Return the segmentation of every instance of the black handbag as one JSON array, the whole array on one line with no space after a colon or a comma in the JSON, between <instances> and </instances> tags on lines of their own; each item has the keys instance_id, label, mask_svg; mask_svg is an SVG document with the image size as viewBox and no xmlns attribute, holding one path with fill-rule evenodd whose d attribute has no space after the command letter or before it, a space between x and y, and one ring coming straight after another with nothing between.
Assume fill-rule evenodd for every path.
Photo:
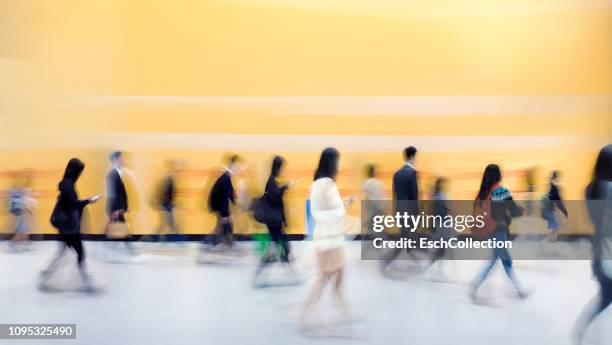
<instances>
[{"instance_id":1,"label":"black handbag","mask_svg":"<svg viewBox=\"0 0 612 345\"><path fill-rule=\"evenodd\" d=\"M281 224L284 222L283 211L273 206L268 200L265 192L263 195L257 198L253 199L251 206L253 217L257 222L268 225L271 224Z\"/></svg>"},{"instance_id":2,"label":"black handbag","mask_svg":"<svg viewBox=\"0 0 612 345\"><path fill-rule=\"evenodd\" d=\"M253 217L256 221L263 224L268 224L270 217L271 208L265 197L265 193L261 196L253 199L251 206Z\"/></svg>"},{"instance_id":3,"label":"black handbag","mask_svg":"<svg viewBox=\"0 0 612 345\"><path fill-rule=\"evenodd\" d=\"M68 234L75 233L79 232L79 217L77 209L68 212L63 209L60 204L60 200L59 197L52 212L50 219L51 224L62 233Z\"/></svg>"}]
</instances>

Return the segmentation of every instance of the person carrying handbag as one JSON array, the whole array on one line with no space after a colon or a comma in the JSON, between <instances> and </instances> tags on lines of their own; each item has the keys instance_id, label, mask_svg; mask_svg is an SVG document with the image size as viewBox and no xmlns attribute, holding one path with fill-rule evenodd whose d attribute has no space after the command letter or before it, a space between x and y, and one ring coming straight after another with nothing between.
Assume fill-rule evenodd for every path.
<instances>
[{"instance_id":1,"label":"person carrying handbag","mask_svg":"<svg viewBox=\"0 0 612 345\"><path fill-rule=\"evenodd\" d=\"M254 202L253 209L253 217L259 222L266 225L269 232L271 241L276 243L281 261L288 265L289 263L290 246L284 230L287 224L284 209L284 203L283 198L284 194L295 182L295 180L280 186L276 180L282 175L283 171L284 158L280 156L275 156L272 163L271 173L266 185L264 194ZM264 251L261 261L255 273L254 285L258 286L257 279L265 267L275 261L272 255ZM268 246L268 249L272 247Z\"/></svg>"},{"instance_id":2,"label":"person carrying handbag","mask_svg":"<svg viewBox=\"0 0 612 345\"><path fill-rule=\"evenodd\" d=\"M48 290L47 283L57 269L60 261L68 248L74 250L77 255L77 262L80 275L87 292L95 292L85 266L85 251L81 239L80 227L81 223L81 219L84 207L91 203L95 203L100 199L99 195L94 196L87 199L79 199L77 194L75 185L85 166L83 162L76 158L72 158L68 163L63 176L62 180L59 184L59 189L60 193L50 219L51 223L59 232L59 238L61 242L59 250L54 258L46 269L42 271L39 288L44 291Z\"/></svg>"}]
</instances>

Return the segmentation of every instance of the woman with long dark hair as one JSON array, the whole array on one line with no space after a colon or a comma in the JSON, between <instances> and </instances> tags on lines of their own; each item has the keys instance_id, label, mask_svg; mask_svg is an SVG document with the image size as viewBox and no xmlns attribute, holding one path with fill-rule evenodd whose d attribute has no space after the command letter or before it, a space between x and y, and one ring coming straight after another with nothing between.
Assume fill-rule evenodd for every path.
<instances>
[{"instance_id":1,"label":"woman with long dark hair","mask_svg":"<svg viewBox=\"0 0 612 345\"><path fill-rule=\"evenodd\" d=\"M511 192L506 188L500 185L502 178L501 171L498 165L494 164L489 164L485 169L475 204L480 205L487 202L490 202L491 219L496 223L495 229L490 237L498 241L507 241L509 237L509 228L512 218L520 216L524 213L523 208L519 206L514 202ZM496 263L500 258L506 274L515 288L520 298L526 298L529 294L523 290L517 280L512 266L513 262L509 252L507 248L502 247L493 249L492 257L485 268L474 280L471 285L470 291L470 295L475 301L477 291L480 286L485 280Z\"/></svg>"},{"instance_id":2,"label":"woman with long dark hair","mask_svg":"<svg viewBox=\"0 0 612 345\"><path fill-rule=\"evenodd\" d=\"M295 182L294 180L280 186L278 180L283 174L285 159L280 156L275 156L272 161L271 172L266 184L264 194L260 201L266 203L266 211L265 224L268 229L272 242L279 248L280 260L285 264L289 265L290 246L286 235L284 229L287 225L283 198L284 194ZM265 267L275 260L265 252L255 273L255 282Z\"/></svg>"},{"instance_id":3,"label":"woman with long dark hair","mask_svg":"<svg viewBox=\"0 0 612 345\"><path fill-rule=\"evenodd\" d=\"M585 307L577 324L575 335L577 343L581 342L585 331L592 321L605 310L612 302L612 268L610 262L612 262L612 220L612 143L600 150L595 166L592 182L587 186L585 195L587 202L587 209L595 230L593 241L592 267L593 273L600 286L599 296L595 297L593 303L594 307Z\"/></svg>"},{"instance_id":4,"label":"woman with long dark hair","mask_svg":"<svg viewBox=\"0 0 612 345\"><path fill-rule=\"evenodd\" d=\"M310 192L311 212L314 220L313 241L316 249L319 275L318 279L312 287L300 315L300 324L304 326L307 314L314 305L320 298L323 290L328 283L333 280L333 298L336 305L347 320L352 318L342 293L342 286L344 278L345 255L344 242L345 233L343 223L346 212L344 208L353 201L354 197L342 199L335 181L338 172L339 152L333 148L326 148L321 155Z\"/></svg>"},{"instance_id":5,"label":"woman with long dark hair","mask_svg":"<svg viewBox=\"0 0 612 345\"><path fill-rule=\"evenodd\" d=\"M68 248L73 249L77 255L77 260L79 272L87 291L92 292L94 291L85 267L85 253L81 238L80 230L82 213L85 206L91 203L94 203L100 199L99 195L94 196L87 199L79 200L75 185L82 173L85 166L83 162L76 158L72 158L68 163L64 174L59 186L60 193L51 217L51 224L59 230L59 238L62 243L56 256L51 262L49 266L41 274L41 280L39 286L42 290L48 289L47 282L56 270L63 255Z\"/></svg>"}]
</instances>

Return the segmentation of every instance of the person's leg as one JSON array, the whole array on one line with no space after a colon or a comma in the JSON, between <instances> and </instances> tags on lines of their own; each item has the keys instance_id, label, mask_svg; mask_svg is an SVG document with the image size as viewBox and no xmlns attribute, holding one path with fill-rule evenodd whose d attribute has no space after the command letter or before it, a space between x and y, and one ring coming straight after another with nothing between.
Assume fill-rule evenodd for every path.
<instances>
[{"instance_id":1,"label":"person's leg","mask_svg":"<svg viewBox=\"0 0 612 345\"><path fill-rule=\"evenodd\" d=\"M222 225L223 237L223 242L228 246L226 247L231 248L233 245L233 228L230 216L226 217L224 217L224 220Z\"/></svg>"},{"instance_id":2,"label":"person's leg","mask_svg":"<svg viewBox=\"0 0 612 345\"><path fill-rule=\"evenodd\" d=\"M549 233L548 237L550 241L556 241L559 228L560 228L558 220L554 210L545 211L547 212L547 227L549 231Z\"/></svg>"},{"instance_id":3,"label":"person's leg","mask_svg":"<svg viewBox=\"0 0 612 345\"><path fill-rule=\"evenodd\" d=\"M77 254L78 259L78 265L79 273L81 277L82 281L86 288L91 288L91 280L90 276L87 271L86 267L85 258L85 250L79 233L74 241L73 247Z\"/></svg>"},{"instance_id":4,"label":"person's leg","mask_svg":"<svg viewBox=\"0 0 612 345\"><path fill-rule=\"evenodd\" d=\"M171 208L167 210L167 223L170 230L173 234L180 234L180 230L177 223L173 208Z\"/></svg>"},{"instance_id":5,"label":"person's leg","mask_svg":"<svg viewBox=\"0 0 612 345\"><path fill-rule=\"evenodd\" d=\"M387 252L388 253L383 254L383 260L381 260L381 268L383 271L394 261L398 258L402 252L402 248L394 248ZM398 235L391 235L387 236L389 240L397 241L405 237L400 234ZM400 228L400 232L405 230L401 229Z\"/></svg>"},{"instance_id":6,"label":"person's leg","mask_svg":"<svg viewBox=\"0 0 612 345\"><path fill-rule=\"evenodd\" d=\"M488 262L484 269L478 274L471 284L470 295L474 298L476 297L476 293L478 289L486 279L495 265L497 261L498 257L498 252L494 249L492 257Z\"/></svg>"},{"instance_id":7,"label":"person's leg","mask_svg":"<svg viewBox=\"0 0 612 345\"><path fill-rule=\"evenodd\" d=\"M275 226L267 224L267 227L271 237L270 243L268 243L266 248L263 253L258 266L255 273L255 278L257 278L261 273L270 263L274 262L274 259L272 258L272 254L269 254L271 246L278 245L278 238Z\"/></svg>"},{"instance_id":8,"label":"person's leg","mask_svg":"<svg viewBox=\"0 0 612 345\"><path fill-rule=\"evenodd\" d=\"M215 229L214 227L213 236L208 241L211 245L213 247L217 245L221 242L221 239L223 231L223 218L217 211L215 214L216 220Z\"/></svg>"},{"instance_id":9,"label":"person's leg","mask_svg":"<svg viewBox=\"0 0 612 345\"><path fill-rule=\"evenodd\" d=\"M282 226L279 230L279 238L280 244L282 248L282 252L281 261L286 262L284 263L289 263L291 250L290 244L287 236L283 230Z\"/></svg>"},{"instance_id":10,"label":"person's leg","mask_svg":"<svg viewBox=\"0 0 612 345\"><path fill-rule=\"evenodd\" d=\"M282 230L282 225L278 224L270 225L268 227L271 238L271 241L275 243L278 254L279 252L280 260L283 262L288 263L289 246L286 240L286 237Z\"/></svg>"},{"instance_id":11,"label":"person's leg","mask_svg":"<svg viewBox=\"0 0 612 345\"><path fill-rule=\"evenodd\" d=\"M321 296L324 289L331 277L331 274L327 272L320 272L320 274L313 286L311 288L308 296L302 308L299 318L299 323L303 325L305 322L307 314L313 306L317 303Z\"/></svg>"},{"instance_id":12,"label":"person's leg","mask_svg":"<svg viewBox=\"0 0 612 345\"><path fill-rule=\"evenodd\" d=\"M500 248L496 249L500 258L506 274L512 283L517 292L519 297L523 298L527 297L527 293L523 289L516 276L515 272L513 268L513 261L511 256L507 248Z\"/></svg>"},{"instance_id":13,"label":"person's leg","mask_svg":"<svg viewBox=\"0 0 612 345\"><path fill-rule=\"evenodd\" d=\"M50 279L57 269L59 263L65 252L68 247L67 243L64 239L62 235L60 235L60 241L57 253L48 266L48 267L41 272L41 283L44 284Z\"/></svg>"},{"instance_id":14,"label":"person's leg","mask_svg":"<svg viewBox=\"0 0 612 345\"><path fill-rule=\"evenodd\" d=\"M24 237L23 234L25 231L26 224L25 223L26 221L25 216L25 212L23 212L19 215L15 216L15 221L14 234L11 240L11 245L13 246L18 243L23 241Z\"/></svg>"},{"instance_id":15,"label":"person's leg","mask_svg":"<svg viewBox=\"0 0 612 345\"><path fill-rule=\"evenodd\" d=\"M344 268L340 268L339 270L335 272L335 279L333 291L332 295L335 304L347 321L353 319L349 309L349 308L344 298L342 289L344 277Z\"/></svg>"},{"instance_id":16,"label":"person's leg","mask_svg":"<svg viewBox=\"0 0 612 345\"><path fill-rule=\"evenodd\" d=\"M576 344L581 344L588 327L598 315L608 308L612 301L612 282L600 276L601 272L595 272L600 284L600 291L582 310L575 324L574 331L574 340Z\"/></svg>"}]
</instances>

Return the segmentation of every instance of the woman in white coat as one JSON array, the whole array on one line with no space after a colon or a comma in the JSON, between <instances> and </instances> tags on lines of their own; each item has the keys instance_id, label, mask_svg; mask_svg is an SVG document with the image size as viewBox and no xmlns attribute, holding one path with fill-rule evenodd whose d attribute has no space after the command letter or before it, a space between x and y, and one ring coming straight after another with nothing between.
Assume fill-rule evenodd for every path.
<instances>
[{"instance_id":1,"label":"woman in white coat","mask_svg":"<svg viewBox=\"0 0 612 345\"><path fill-rule=\"evenodd\" d=\"M344 277L345 255L344 243L345 239L344 223L345 207L353 201L354 197L342 199L335 181L338 170L339 152L333 148L326 148L321 155L318 167L315 174L310 194L311 212L314 220L313 239L316 250L319 273L319 277L311 289L300 316L300 324L304 325L307 315L310 310L320 298L325 287L329 282L333 282L333 290L332 295L335 304L345 318L351 321L351 315L342 293L342 286Z\"/></svg>"}]
</instances>

